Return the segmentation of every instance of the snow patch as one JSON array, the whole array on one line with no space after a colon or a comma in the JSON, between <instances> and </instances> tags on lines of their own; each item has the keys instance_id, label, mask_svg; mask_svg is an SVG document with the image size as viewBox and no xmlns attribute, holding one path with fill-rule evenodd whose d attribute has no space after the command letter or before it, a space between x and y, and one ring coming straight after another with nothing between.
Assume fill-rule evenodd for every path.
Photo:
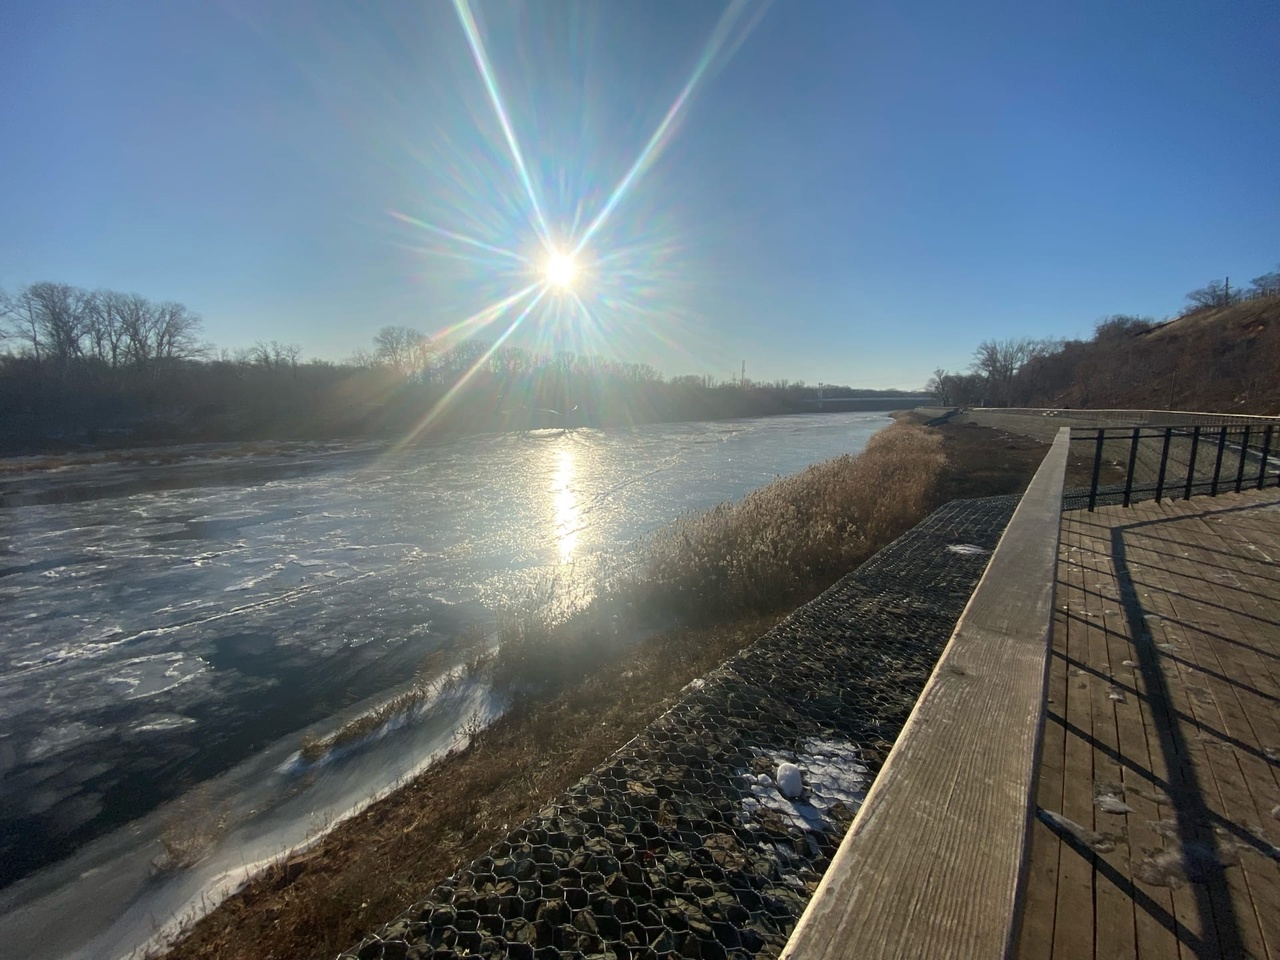
<instances>
[{"instance_id":1,"label":"snow patch","mask_svg":"<svg viewBox=\"0 0 1280 960\"><path fill-rule=\"evenodd\" d=\"M861 759L861 750L851 742L824 737L805 740L798 751L792 752L765 751L753 748L752 753L777 771L776 777L745 771L741 774L749 785L750 794L741 801L748 822L758 820L763 809L779 815L793 827L806 832L828 832L839 828L831 808L841 803L852 815L861 805L869 785L868 769ZM801 789L791 792L798 785Z\"/></svg>"}]
</instances>

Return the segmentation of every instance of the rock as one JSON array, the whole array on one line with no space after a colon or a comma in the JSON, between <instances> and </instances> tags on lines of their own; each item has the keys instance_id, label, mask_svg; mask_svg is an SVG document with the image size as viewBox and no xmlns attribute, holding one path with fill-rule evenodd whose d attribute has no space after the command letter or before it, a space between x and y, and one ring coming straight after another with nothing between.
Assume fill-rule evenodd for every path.
<instances>
[{"instance_id":1,"label":"rock","mask_svg":"<svg viewBox=\"0 0 1280 960\"><path fill-rule=\"evenodd\" d=\"M777 767L776 780L780 792L789 799L799 798L803 793L803 784L801 772L797 765L787 762L783 762Z\"/></svg>"},{"instance_id":2,"label":"rock","mask_svg":"<svg viewBox=\"0 0 1280 960\"><path fill-rule=\"evenodd\" d=\"M607 892L616 897L623 897L627 895L628 889L626 878L620 873L614 873L607 878L603 886Z\"/></svg>"},{"instance_id":3,"label":"rock","mask_svg":"<svg viewBox=\"0 0 1280 960\"><path fill-rule=\"evenodd\" d=\"M506 936L510 941L529 944L536 946L538 942L537 928L530 922L522 918L517 918L508 922L506 929Z\"/></svg>"},{"instance_id":4,"label":"rock","mask_svg":"<svg viewBox=\"0 0 1280 960\"><path fill-rule=\"evenodd\" d=\"M560 925L569 923L571 919L571 912L569 906L561 898L544 902L537 910L536 919L540 921L545 921L553 925Z\"/></svg>"},{"instance_id":5,"label":"rock","mask_svg":"<svg viewBox=\"0 0 1280 960\"><path fill-rule=\"evenodd\" d=\"M513 870L514 876L519 880L531 880L536 877L538 868L536 863L531 859L525 859L523 858L515 862Z\"/></svg>"}]
</instances>

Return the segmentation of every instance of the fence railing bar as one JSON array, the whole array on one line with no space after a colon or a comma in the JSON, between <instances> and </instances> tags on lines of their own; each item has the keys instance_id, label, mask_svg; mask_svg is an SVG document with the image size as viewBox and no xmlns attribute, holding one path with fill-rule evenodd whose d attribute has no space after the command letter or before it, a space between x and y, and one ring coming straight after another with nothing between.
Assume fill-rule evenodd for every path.
<instances>
[{"instance_id":1,"label":"fence railing bar","mask_svg":"<svg viewBox=\"0 0 1280 960\"><path fill-rule=\"evenodd\" d=\"M1240 493L1242 489L1243 485L1246 462L1249 447L1250 433L1250 427L1246 424L1243 429L1237 472L1235 482L1235 492Z\"/></svg>"},{"instance_id":2,"label":"fence railing bar","mask_svg":"<svg viewBox=\"0 0 1280 960\"><path fill-rule=\"evenodd\" d=\"M1173 429L1167 427L1164 431L1164 437L1155 492L1155 500L1157 503L1161 502Z\"/></svg>"},{"instance_id":3,"label":"fence railing bar","mask_svg":"<svg viewBox=\"0 0 1280 960\"><path fill-rule=\"evenodd\" d=\"M1096 504L1105 435L1105 430L1100 428L1097 432L1095 453L1088 505L1088 511L1093 513Z\"/></svg>"},{"instance_id":4,"label":"fence railing bar","mask_svg":"<svg viewBox=\"0 0 1280 960\"><path fill-rule=\"evenodd\" d=\"M1192 427L1192 443L1189 457L1188 470L1185 485L1184 499L1190 499L1192 495L1192 488L1201 430L1199 425Z\"/></svg>"},{"instance_id":5,"label":"fence railing bar","mask_svg":"<svg viewBox=\"0 0 1280 960\"><path fill-rule=\"evenodd\" d=\"M1140 428L1133 428L1132 436L1127 466L1125 487L1123 499L1123 506L1130 507L1134 472L1141 435Z\"/></svg>"},{"instance_id":6,"label":"fence railing bar","mask_svg":"<svg viewBox=\"0 0 1280 960\"><path fill-rule=\"evenodd\" d=\"M1170 496L1176 497L1174 483L1179 483L1183 500L1197 493L1217 496L1220 491L1233 488L1238 494L1247 486L1266 487L1274 476L1267 471L1272 468L1273 448L1279 432L1275 424L1215 424L1159 425L1090 428L1092 435L1076 428L1077 439L1084 441L1091 436L1094 443L1093 466L1087 498L1087 509L1094 512L1100 500L1129 507L1137 499L1154 498L1157 503ZM1117 446L1124 439L1130 441L1123 482L1101 487L1101 466L1108 442ZM1213 466L1197 473L1201 441L1207 434L1217 440ZM1185 480L1171 481L1171 468L1181 469L1183 452L1187 452ZM1256 475L1250 472L1251 457L1260 458ZM1152 461L1156 439L1160 441L1158 460ZM1274 472L1275 485L1280 486L1279 469ZM1227 459L1228 449L1237 459L1234 463ZM1189 450L1183 444L1190 439Z\"/></svg>"},{"instance_id":7,"label":"fence railing bar","mask_svg":"<svg viewBox=\"0 0 1280 960\"><path fill-rule=\"evenodd\" d=\"M1256 486L1260 490L1264 488L1266 477L1266 473L1270 451L1273 430L1273 426L1268 425L1264 431L1260 466Z\"/></svg>"},{"instance_id":8,"label":"fence railing bar","mask_svg":"<svg viewBox=\"0 0 1280 960\"><path fill-rule=\"evenodd\" d=\"M1218 445L1216 454L1214 470L1210 482L1210 495L1217 497L1222 464L1226 444L1228 428L1224 426L1219 429Z\"/></svg>"}]
</instances>

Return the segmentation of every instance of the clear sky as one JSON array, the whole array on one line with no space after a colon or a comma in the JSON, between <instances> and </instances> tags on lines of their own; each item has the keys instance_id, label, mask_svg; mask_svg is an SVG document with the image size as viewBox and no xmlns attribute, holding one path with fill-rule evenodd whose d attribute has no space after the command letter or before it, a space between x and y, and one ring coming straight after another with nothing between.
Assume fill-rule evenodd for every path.
<instances>
[{"instance_id":1,"label":"clear sky","mask_svg":"<svg viewBox=\"0 0 1280 960\"><path fill-rule=\"evenodd\" d=\"M0 8L0 288L49 279L182 301L204 317L206 338L230 349L269 339L300 343L308 357L344 358L388 322L545 348L601 352L683 373L775 378L885 387L919 387L935 366L965 367L978 341L997 336L1083 336L1107 313L1176 314L1187 291L1223 274L1244 282L1280 262L1280 6L1275 0L1008 2L613 0L598 2L243 0L228 2L7 0ZM570 290L534 288L504 310L469 317L539 281L548 248L569 252L595 220Z\"/></svg>"}]
</instances>

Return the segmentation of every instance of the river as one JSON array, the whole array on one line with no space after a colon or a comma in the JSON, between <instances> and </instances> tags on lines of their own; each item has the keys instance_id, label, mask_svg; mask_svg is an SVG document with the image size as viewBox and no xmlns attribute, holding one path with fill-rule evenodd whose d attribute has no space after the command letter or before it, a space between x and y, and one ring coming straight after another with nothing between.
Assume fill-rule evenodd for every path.
<instances>
[{"instance_id":1,"label":"river","mask_svg":"<svg viewBox=\"0 0 1280 960\"><path fill-rule=\"evenodd\" d=\"M246 867L296 845L420 769L502 708L490 691L474 684L450 684L411 722L320 764L306 765L297 754L303 733L322 734L403 686L435 649L448 653L490 621L494 609L555 582L558 597L587 600L603 572L627 566L643 536L684 512L710 507L823 459L860 450L888 418L879 413L806 415L746 420L479 436L405 451L326 451L326 457L285 461L255 483L228 483L217 465L185 464L181 483L95 493L91 474L63 502L0 507L0 886L0 944L31 947L47 957L125 955L166 924L187 917L240 881ZM158 871L160 842L200 823L198 867Z\"/></svg>"}]
</instances>

